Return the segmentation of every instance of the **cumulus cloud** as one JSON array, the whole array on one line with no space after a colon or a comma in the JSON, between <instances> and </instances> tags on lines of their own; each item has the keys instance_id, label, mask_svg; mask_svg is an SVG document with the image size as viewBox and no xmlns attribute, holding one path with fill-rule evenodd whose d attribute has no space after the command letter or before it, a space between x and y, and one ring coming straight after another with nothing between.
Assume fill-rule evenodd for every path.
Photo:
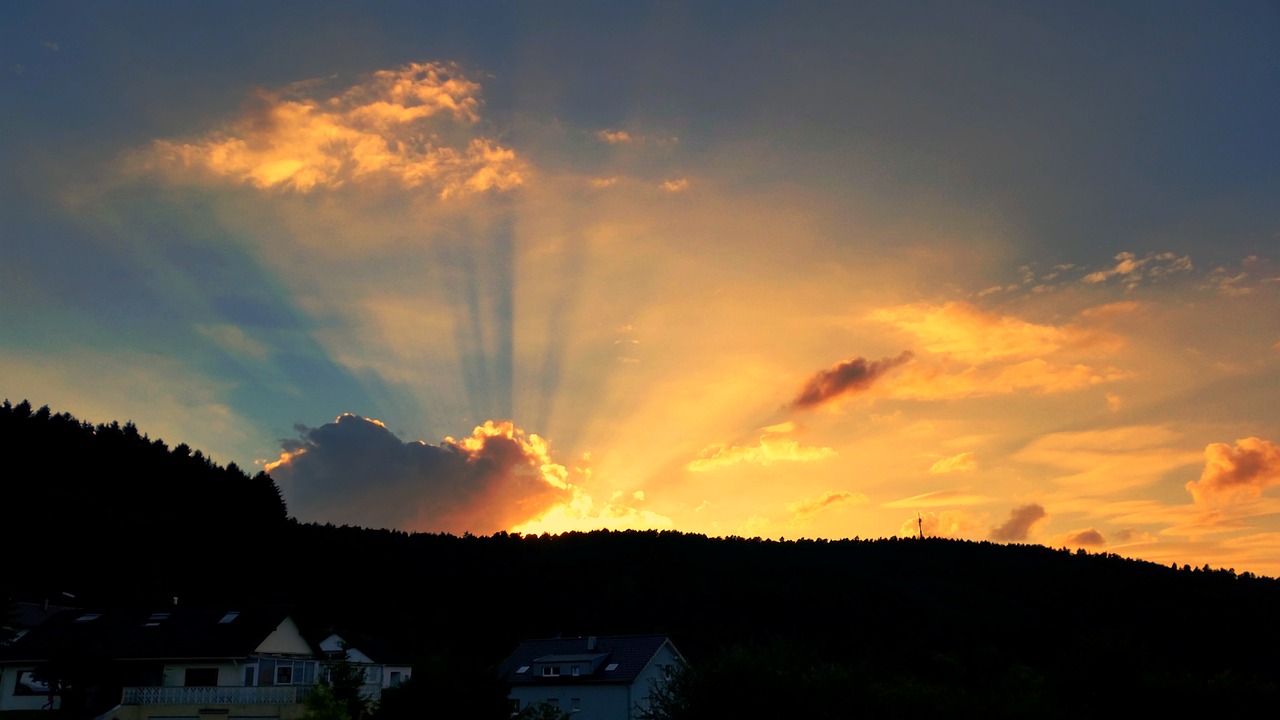
<instances>
[{"instance_id":1,"label":"cumulus cloud","mask_svg":"<svg viewBox=\"0 0 1280 720\"><path fill-rule=\"evenodd\" d=\"M935 474L945 474L955 472L968 472L976 469L977 465L975 457L973 452L965 452L957 455L939 460L930 467L929 472Z\"/></svg>"},{"instance_id":2,"label":"cumulus cloud","mask_svg":"<svg viewBox=\"0 0 1280 720\"><path fill-rule=\"evenodd\" d=\"M1205 466L1199 481L1187 482L1186 487L1197 503L1224 504L1239 500L1259 497L1265 489L1280 484L1280 446L1256 437L1249 437L1236 441L1234 446L1223 443L1212 443L1205 447Z\"/></svg>"},{"instance_id":3,"label":"cumulus cloud","mask_svg":"<svg viewBox=\"0 0 1280 720\"><path fill-rule=\"evenodd\" d=\"M351 183L388 182L408 189L428 189L445 198L495 190L508 190L524 183L528 173L523 161L510 149L473 132L481 104L479 84L467 78L455 64L413 63L391 70L378 71L340 92L325 92L326 82L301 82L276 91L259 90L252 99L250 110L223 126L190 141L158 140L141 157L145 169L176 177L203 177L270 190L306 193L319 189L335 189Z\"/></svg>"},{"instance_id":4,"label":"cumulus cloud","mask_svg":"<svg viewBox=\"0 0 1280 720\"><path fill-rule=\"evenodd\" d=\"M1003 524L991 529L991 539L1004 542L1017 542L1026 540L1035 526L1047 517L1045 509L1039 504L1032 503L1011 509L1009 519Z\"/></svg>"},{"instance_id":5,"label":"cumulus cloud","mask_svg":"<svg viewBox=\"0 0 1280 720\"><path fill-rule=\"evenodd\" d=\"M828 491L820 496L812 498L807 498L788 504L787 509L798 519L805 519L835 506L847 503L864 504L869 500L864 494L847 491Z\"/></svg>"},{"instance_id":6,"label":"cumulus cloud","mask_svg":"<svg viewBox=\"0 0 1280 720\"><path fill-rule=\"evenodd\" d=\"M301 520L432 531L486 533L509 528L543 512L572 495L567 469L551 460L547 443L536 435L527 435L508 422L487 422L459 441L448 437L440 445L401 441L381 422L346 413L332 422L313 429L298 425L299 438L283 442L280 457L266 468L280 485L291 510Z\"/></svg>"},{"instance_id":7,"label":"cumulus cloud","mask_svg":"<svg viewBox=\"0 0 1280 720\"><path fill-rule=\"evenodd\" d=\"M818 372L809 379L799 394L790 405L797 409L807 409L828 403L838 398L863 392L890 370L911 360L914 355L909 351L904 351L897 356L869 362L864 358L858 357Z\"/></svg>"},{"instance_id":8,"label":"cumulus cloud","mask_svg":"<svg viewBox=\"0 0 1280 720\"><path fill-rule=\"evenodd\" d=\"M699 457L686 465L686 469L693 472L701 472L743 463L750 463L768 466L778 462L811 462L835 456L837 452L833 448L827 447L803 446L798 441L781 436L794 430L794 423L782 423L763 428L758 444L752 445L713 445L701 451Z\"/></svg>"},{"instance_id":9,"label":"cumulus cloud","mask_svg":"<svg viewBox=\"0 0 1280 720\"><path fill-rule=\"evenodd\" d=\"M617 130L601 129L595 134L599 139L608 144L622 144L632 142L632 137L626 130Z\"/></svg>"},{"instance_id":10,"label":"cumulus cloud","mask_svg":"<svg viewBox=\"0 0 1280 720\"><path fill-rule=\"evenodd\" d=\"M1065 544L1077 547L1100 547L1106 544L1105 539L1099 531L1092 527L1086 529L1068 533L1065 539Z\"/></svg>"},{"instance_id":11,"label":"cumulus cloud","mask_svg":"<svg viewBox=\"0 0 1280 720\"><path fill-rule=\"evenodd\" d=\"M899 537L915 537L921 534L925 537L960 538L971 537L983 531L983 524L980 519L962 510L945 510L940 512L926 512L917 514L902 522L898 531Z\"/></svg>"},{"instance_id":12,"label":"cumulus cloud","mask_svg":"<svg viewBox=\"0 0 1280 720\"><path fill-rule=\"evenodd\" d=\"M1140 258L1131 252L1121 252L1115 256L1116 265L1087 274L1083 278L1083 282L1090 284L1102 283L1117 278L1128 288L1133 288L1145 280L1157 280L1174 274L1192 271L1193 266L1189 256L1179 256L1172 252L1152 253Z\"/></svg>"},{"instance_id":13,"label":"cumulus cloud","mask_svg":"<svg viewBox=\"0 0 1280 720\"><path fill-rule=\"evenodd\" d=\"M662 183L660 186L664 191L675 193L687 190L690 184L689 180L686 178L679 178L677 179L669 180Z\"/></svg>"}]
</instances>

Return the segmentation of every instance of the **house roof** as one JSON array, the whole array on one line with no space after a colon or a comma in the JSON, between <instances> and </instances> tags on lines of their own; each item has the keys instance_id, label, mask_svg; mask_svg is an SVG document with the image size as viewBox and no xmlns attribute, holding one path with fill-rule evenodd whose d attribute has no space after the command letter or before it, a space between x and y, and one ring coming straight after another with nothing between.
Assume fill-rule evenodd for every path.
<instances>
[{"instance_id":1,"label":"house roof","mask_svg":"<svg viewBox=\"0 0 1280 720\"><path fill-rule=\"evenodd\" d=\"M410 658L387 643L379 637L362 633L333 632L327 636L326 640L335 636L341 641L345 642L349 648L360 651L376 664L399 666L411 664Z\"/></svg>"},{"instance_id":2,"label":"house roof","mask_svg":"<svg viewBox=\"0 0 1280 720\"><path fill-rule=\"evenodd\" d=\"M7 647L0 648L0 662L37 662L56 657L68 651L90 652L119 660L164 659L227 659L249 657L288 617L290 609L284 606L224 608L171 606L152 609L68 610L56 614Z\"/></svg>"},{"instance_id":3,"label":"house roof","mask_svg":"<svg viewBox=\"0 0 1280 720\"><path fill-rule=\"evenodd\" d=\"M523 641L511 655L499 666L499 675L512 685L564 683L568 684L633 683L663 645L670 641L667 635L633 635L629 636L614 636L536 639ZM566 672L556 678L545 678L533 667L539 663L589 661L602 656L606 656L595 665L594 672L573 676ZM520 667L526 667L525 673L519 672Z\"/></svg>"}]
</instances>

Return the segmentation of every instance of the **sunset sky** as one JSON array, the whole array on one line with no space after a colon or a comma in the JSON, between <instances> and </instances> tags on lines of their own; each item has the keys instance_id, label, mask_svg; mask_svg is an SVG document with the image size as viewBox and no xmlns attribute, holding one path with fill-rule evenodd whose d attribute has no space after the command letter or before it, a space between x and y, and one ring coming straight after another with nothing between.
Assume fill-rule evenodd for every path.
<instances>
[{"instance_id":1,"label":"sunset sky","mask_svg":"<svg viewBox=\"0 0 1280 720\"><path fill-rule=\"evenodd\" d=\"M1280 576L1280 10L1274 2L540 2L4 3L0 16L0 395L96 422L133 420L149 436L202 449L218 463L271 471L298 520L473 534L633 528L761 537L882 537L916 534L1023 542Z\"/></svg>"}]
</instances>

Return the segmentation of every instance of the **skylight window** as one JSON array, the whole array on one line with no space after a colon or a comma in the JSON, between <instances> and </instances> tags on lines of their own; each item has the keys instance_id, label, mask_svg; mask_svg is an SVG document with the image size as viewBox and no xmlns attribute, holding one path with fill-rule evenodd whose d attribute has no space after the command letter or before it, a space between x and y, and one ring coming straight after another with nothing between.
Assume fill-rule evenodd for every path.
<instances>
[{"instance_id":1,"label":"skylight window","mask_svg":"<svg viewBox=\"0 0 1280 720\"><path fill-rule=\"evenodd\" d=\"M227 624L232 622L239 616L240 612L238 611L229 611L219 620L219 624Z\"/></svg>"},{"instance_id":2,"label":"skylight window","mask_svg":"<svg viewBox=\"0 0 1280 720\"><path fill-rule=\"evenodd\" d=\"M168 612L158 612L156 613L152 613L144 624L144 627L158 627L163 621L168 619L172 614Z\"/></svg>"},{"instance_id":3,"label":"skylight window","mask_svg":"<svg viewBox=\"0 0 1280 720\"><path fill-rule=\"evenodd\" d=\"M604 670L609 671L615 671L618 667L618 663L609 663Z\"/></svg>"},{"instance_id":4,"label":"skylight window","mask_svg":"<svg viewBox=\"0 0 1280 720\"><path fill-rule=\"evenodd\" d=\"M523 665L518 668L516 672L518 674L523 674L527 672L531 667L527 665Z\"/></svg>"},{"instance_id":5,"label":"skylight window","mask_svg":"<svg viewBox=\"0 0 1280 720\"><path fill-rule=\"evenodd\" d=\"M77 618L74 622L77 623L86 623L97 619L102 615L99 613L85 613Z\"/></svg>"}]
</instances>

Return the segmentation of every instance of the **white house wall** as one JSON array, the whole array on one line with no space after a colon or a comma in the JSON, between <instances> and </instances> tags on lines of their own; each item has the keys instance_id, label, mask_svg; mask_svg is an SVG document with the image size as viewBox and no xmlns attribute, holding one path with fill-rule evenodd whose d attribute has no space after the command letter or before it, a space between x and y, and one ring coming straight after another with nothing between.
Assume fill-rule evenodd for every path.
<instances>
[{"instance_id":1,"label":"white house wall","mask_svg":"<svg viewBox=\"0 0 1280 720\"><path fill-rule=\"evenodd\" d=\"M243 665L239 665L222 662L192 662L190 663L165 663L162 684L167 687L180 687L185 685L186 669L218 668L217 687L239 686L243 684Z\"/></svg>"},{"instance_id":2,"label":"white house wall","mask_svg":"<svg viewBox=\"0 0 1280 720\"><path fill-rule=\"evenodd\" d=\"M312 650L302 636L291 617L287 617L258 647L255 652L262 654L302 655L309 657L313 655Z\"/></svg>"}]
</instances>

